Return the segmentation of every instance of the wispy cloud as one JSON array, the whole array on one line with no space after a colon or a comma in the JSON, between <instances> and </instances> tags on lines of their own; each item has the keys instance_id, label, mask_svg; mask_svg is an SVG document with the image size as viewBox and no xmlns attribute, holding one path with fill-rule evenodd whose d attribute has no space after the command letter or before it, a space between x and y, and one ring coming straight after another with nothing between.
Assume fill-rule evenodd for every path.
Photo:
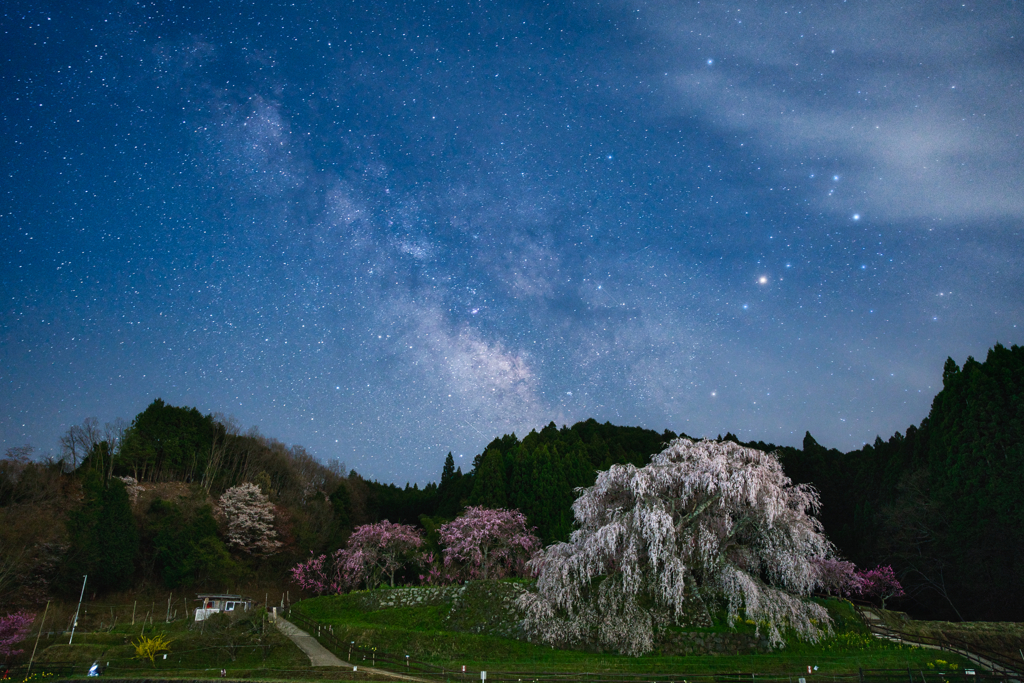
<instances>
[{"instance_id":1,"label":"wispy cloud","mask_svg":"<svg viewBox=\"0 0 1024 683\"><path fill-rule=\"evenodd\" d=\"M1005 5L939 8L930 2L899 6L888 3L818 4L802 10L769 3L703 3L699 12L673 3L654 6L650 28L673 48L664 68L674 85L676 111L695 112L725 132L733 131L763 163L768 174L805 192L811 206L828 212L857 213L879 219L994 220L1024 216L1024 147L1021 143L1024 126L1016 113L1024 109L1024 92L1011 56L1021 57L1013 38L1024 26L1020 15ZM837 183L821 182L838 175Z\"/></svg>"}]
</instances>

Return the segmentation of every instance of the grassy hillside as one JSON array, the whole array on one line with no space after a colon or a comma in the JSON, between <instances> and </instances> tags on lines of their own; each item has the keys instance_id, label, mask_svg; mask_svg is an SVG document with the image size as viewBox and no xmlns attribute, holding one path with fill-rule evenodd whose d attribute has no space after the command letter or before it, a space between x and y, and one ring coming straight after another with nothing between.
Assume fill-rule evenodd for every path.
<instances>
[{"instance_id":1,"label":"grassy hillside","mask_svg":"<svg viewBox=\"0 0 1024 683\"><path fill-rule=\"evenodd\" d=\"M959 657L898 645L873 638L848 602L835 600L825 601L836 627L833 636L815 645L791 639L784 649L764 654L715 654L672 656L664 654L665 647L647 656L635 658L608 653L561 650L496 633L515 633L517 617L509 606L508 595L515 592L508 582L473 582L461 596L425 597L419 600L389 599L386 594L412 594L429 589L400 589L315 598L297 603L292 609L320 623L331 626L338 640L383 652L404 655L456 670L464 665L471 669L494 671L548 671L646 673L670 672L699 673L723 672L798 673L816 665L821 673L855 673L860 669L894 668L935 671L937 658L945 661L944 668L965 666ZM720 621L709 629L686 629L707 634L709 641L723 640L727 634L754 635L755 625L747 623L729 625Z\"/></svg>"}]
</instances>

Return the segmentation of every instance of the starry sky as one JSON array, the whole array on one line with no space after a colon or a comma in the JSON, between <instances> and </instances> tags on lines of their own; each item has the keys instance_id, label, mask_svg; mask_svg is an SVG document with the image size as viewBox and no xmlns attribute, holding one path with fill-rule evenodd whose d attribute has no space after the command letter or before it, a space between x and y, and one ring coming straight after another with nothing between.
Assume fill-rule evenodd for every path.
<instances>
[{"instance_id":1,"label":"starry sky","mask_svg":"<svg viewBox=\"0 0 1024 683\"><path fill-rule=\"evenodd\" d=\"M940 387L943 361L980 357L995 343L1024 344L1024 4L1019 0L976 2L841 0L806 2L627 1L281 2L8 1L0 13L0 450L27 443L54 454L61 433L88 417L131 419L155 398L217 414L386 482L434 482L449 450L463 467L496 435L585 420L799 445L807 429L823 444L847 450L920 422Z\"/></svg>"}]
</instances>

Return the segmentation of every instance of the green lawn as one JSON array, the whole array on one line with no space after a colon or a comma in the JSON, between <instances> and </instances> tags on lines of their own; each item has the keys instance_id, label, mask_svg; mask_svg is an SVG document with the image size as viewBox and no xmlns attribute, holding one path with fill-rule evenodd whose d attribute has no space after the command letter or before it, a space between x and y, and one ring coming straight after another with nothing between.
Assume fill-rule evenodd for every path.
<instances>
[{"instance_id":1,"label":"green lawn","mask_svg":"<svg viewBox=\"0 0 1024 683\"><path fill-rule=\"evenodd\" d=\"M808 666L817 666L819 674L854 674L860 669L910 669L931 672L970 665L956 656L934 651L898 645L873 638L849 602L832 600L825 603L835 621L835 636L814 645L791 638L785 648L770 654L740 655L662 656L656 653L637 658L605 653L600 654L558 649L507 638L446 630L445 618L452 604L363 611L358 606L359 596L345 595L305 600L293 606L294 610L322 624L332 625L335 637L342 642L354 642L357 646L417 659L458 671L464 665L470 670L535 672L690 673L746 672L805 675ZM705 631L728 631L754 633L755 626L741 622L733 629L721 621ZM337 653L344 659L348 653L344 650Z\"/></svg>"}]
</instances>

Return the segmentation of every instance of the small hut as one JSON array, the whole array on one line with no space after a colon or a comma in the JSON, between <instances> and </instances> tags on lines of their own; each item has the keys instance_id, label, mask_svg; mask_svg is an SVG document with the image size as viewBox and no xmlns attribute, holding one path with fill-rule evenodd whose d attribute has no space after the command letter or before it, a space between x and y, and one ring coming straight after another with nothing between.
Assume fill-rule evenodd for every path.
<instances>
[{"instance_id":1,"label":"small hut","mask_svg":"<svg viewBox=\"0 0 1024 683\"><path fill-rule=\"evenodd\" d=\"M195 610L195 621L202 621L214 614L225 612L233 612L237 610L248 611L252 606L252 600L239 595L225 594L199 594L197 597L202 604Z\"/></svg>"}]
</instances>

